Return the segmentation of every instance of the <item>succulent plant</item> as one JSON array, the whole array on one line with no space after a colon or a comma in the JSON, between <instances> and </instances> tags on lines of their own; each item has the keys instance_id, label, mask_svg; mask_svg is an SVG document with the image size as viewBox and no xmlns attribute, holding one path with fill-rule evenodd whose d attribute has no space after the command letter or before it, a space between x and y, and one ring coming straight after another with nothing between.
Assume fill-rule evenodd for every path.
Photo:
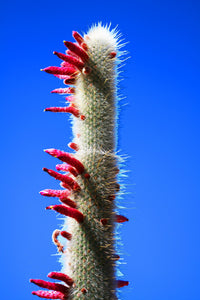
<instances>
[{"instance_id":1,"label":"succulent plant","mask_svg":"<svg viewBox=\"0 0 200 300\"><path fill-rule=\"evenodd\" d=\"M46 149L45 152L59 159L63 163L56 165L57 172L46 168L42 169L56 179L60 181L61 189L56 190L48 189L41 191L41 195L49 197L57 197L61 204L51 205L46 208L55 211L66 217L61 231L57 229L53 232L52 239L61 255L62 268L61 272L52 272L48 274L49 278L62 281L62 284L38 279L29 280L37 285L51 291L39 290L31 293L42 298L72 300L82 299L93 300L111 300L117 299L116 289L128 285L128 281L116 280L116 261L120 259L115 246L115 229L116 223L122 223L129 220L124 216L117 214L115 199L120 189L118 181L119 166L118 157L116 153L117 131L117 98L118 66L121 61L121 56L124 52L120 50L119 36L116 30L110 30L110 26L94 25L84 37L74 30L73 35L75 42L63 42L68 49L65 54L54 52L62 61L61 67L51 66L42 70L63 80L65 84L71 86L66 88L58 88L51 92L63 95L69 94L66 98L68 106L46 108L45 111L71 113L73 135L73 141L68 145L75 153L68 153L62 150L52 149ZM62 244L63 239L66 243Z\"/></svg>"}]
</instances>

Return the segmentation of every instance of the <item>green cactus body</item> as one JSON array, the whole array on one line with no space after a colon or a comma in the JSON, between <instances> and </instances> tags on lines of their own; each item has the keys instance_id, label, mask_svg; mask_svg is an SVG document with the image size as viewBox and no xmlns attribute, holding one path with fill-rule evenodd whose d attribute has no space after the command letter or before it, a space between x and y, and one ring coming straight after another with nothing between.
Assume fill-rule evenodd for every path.
<instances>
[{"instance_id":1,"label":"green cactus body","mask_svg":"<svg viewBox=\"0 0 200 300\"><path fill-rule=\"evenodd\" d=\"M54 236L54 240L62 253L61 260L63 265L62 274L68 275L73 281L73 285L67 286L67 292L54 288L55 298L50 299L67 299L74 300L83 299L92 300L96 299L103 300L112 300L117 299L116 288L128 285L128 281L116 281L115 266L118 257L115 252L115 242L114 231L116 222L120 223L129 220L115 213L115 197L120 188L117 179L118 169L116 151L116 129L117 107L117 66L120 61L119 57L121 53L119 49L117 34L115 30L110 31L108 27L104 27L100 24L91 28L83 38L77 33L73 33L78 45L84 52L79 55L78 50L73 52L73 47L67 44L69 49L68 54L84 63L77 72L69 74L74 81L73 97L71 105L74 116L76 111L76 117L72 116L72 129L74 134L73 147L77 151L72 156L85 167L80 171L78 167L72 163L71 167L80 172L74 177L71 173L69 177L76 181L78 188L71 188L70 198L75 204L75 210L82 214L76 218L72 216L74 212L66 217L62 232L69 232L71 236L66 243L64 252L58 240L59 230ZM67 62L54 74L65 76L68 71L60 69L69 67ZM66 163L62 155L57 155L51 149L46 151L50 154L59 158ZM54 67L43 69L50 73ZM47 208L54 209L53 205ZM55 107L52 111L58 111ZM49 173L57 179L61 179ZM44 287L33 281L40 286Z\"/></svg>"}]
</instances>

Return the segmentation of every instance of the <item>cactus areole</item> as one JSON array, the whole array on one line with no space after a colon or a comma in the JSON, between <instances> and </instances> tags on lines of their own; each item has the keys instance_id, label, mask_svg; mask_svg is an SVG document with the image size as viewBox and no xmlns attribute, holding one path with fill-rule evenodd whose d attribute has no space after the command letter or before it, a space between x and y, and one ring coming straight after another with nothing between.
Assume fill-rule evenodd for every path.
<instances>
[{"instance_id":1,"label":"cactus areole","mask_svg":"<svg viewBox=\"0 0 200 300\"><path fill-rule=\"evenodd\" d=\"M46 149L45 152L56 158L56 163L62 163L56 166L57 172L43 167L44 171L54 178L60 181L61 188L57 190L46 189L39 193L43 196L58 198L58 202L47 207L49 211L53 210L61 214L64 218L63 229L53 231L52 239L61 255L62 271L54 271L48 274L52 281L48 281L37 279L30 279L31 282L47 290L38 290L31 293L42 298L72 300L84 299L91 300L111 300L118 299L117 289L128 285L128 281L116 279L116 261L120 259L116 250L115 239L115 229L116 223L122 223L129 220L124 216L120 215L116 212L115 199L119 193L120 187L117 178L119 172L118 163L118 158L116 154L117 100L117 86L118 66L124 51L120 51L119 36L116 30L110 30L110 26L94 25L84 37L74 30L73 35L75 42L63 41L67 49L65 53L53 52L56 56L62 60L60 68L56 66L44 68L43 70L63 80L69 87L58 88L52 91L61 95L70 94L66 98L67 106L46 108L45 111L70 113L72 120L73 140L68 145L75 153L69 153L56 149ZM56 284L53 280L57 280Z\"/></svg>"}]
</instances>

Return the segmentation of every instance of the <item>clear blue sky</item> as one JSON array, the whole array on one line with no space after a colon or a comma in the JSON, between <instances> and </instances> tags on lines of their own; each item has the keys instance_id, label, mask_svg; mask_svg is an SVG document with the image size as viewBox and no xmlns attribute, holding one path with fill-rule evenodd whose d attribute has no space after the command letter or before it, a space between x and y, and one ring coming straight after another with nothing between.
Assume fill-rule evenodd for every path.
<instances>
[{"instance_id":1,"label":"clear blue sky","mask_svg":"<svg viewBox=\"0 0 200 300\"><path fill-rule=\"evenodd\" d=\"M71 139L72 135L67 115L42 113L45 107L56 105L60 102L59 96L49 94L50 90L59 87L59 81L52 76L39 72L40 68L58 64L58 60L52 53L53 49L61 52L65 49L62 40L72 40L71 30L85 31L94 23L99 21L112 22L113 28L118 24L127 44L126 48L131 57L124 68L124 80L121 85L123 94L127 97L122 103L119 131L119 148L122 154L128 156L126 169L130 171L129 176L125 181L128 193L120 204L127 207L122 213L128 216L130 221L122 226L121 230L124 246L124 264L119 268L124 274L124 279L130 280L130 287L121 289L121 300L200 300L199 282L200 276L200 202L199 183L200 161L199 122L200 106L199 102L200 56L200 2L192 0L146 1L85 1L1 1L0 15L1 65L1 178L1 273L1 300L26 300L37 299L31 293L34 285L28 283L29 278L40 278L45 279L48 272L60 269L55 247L51 241L51 233L62 222L56 219L56 214L45 210L45 206L53 203L38 194L43 188L57 188L57 183L42 171L42 167L54 168L55 160L44 153L42 149L53 147L63 149Z\"/></svg>"}]
</instances>

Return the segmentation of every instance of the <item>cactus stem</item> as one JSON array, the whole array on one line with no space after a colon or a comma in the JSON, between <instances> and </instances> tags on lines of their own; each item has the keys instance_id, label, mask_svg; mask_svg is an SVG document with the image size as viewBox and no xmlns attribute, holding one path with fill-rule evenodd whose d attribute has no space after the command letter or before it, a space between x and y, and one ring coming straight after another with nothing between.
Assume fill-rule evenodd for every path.
<instances>
[{"instance_id":1,"label":"cactus stem","mask_svg":"<svg viewBox=\"0 0 200 300\"><path fill-rule=\"evenodd\" d=\"M51 205L45 208L48 209L55 210L55 211L64 215L67 216L74 218L78 223L82 223L84 219L84 217L82 213L78 210L70 207L68 207L64 205Z\"/></svg>"},{"instance_id":2,"label":"cactus stem","mask_svg":"<svg viewBox=\"0 0 200 300\"><path fill-rule=\"evenodd\" d=\"M48 67L42 70L62 80L67 86L55 89L51 93L63 95L70 106L64 107L49 107L44 111L72 113L72 126L74 138L68 145L75 153L70 153L53 148L43 150L61 161L56 167L57 172L46 168L42 169L60 182L60 186L65 190L44 190L40 192L41 196L56 197L63 203L56 205L50 205L45 208L50 209L67 217L61 230L56 229L52 235L52 239L61 255L62 273L52 272L48 274L49 278L63 281L63 285L41 280L32 280L32 282L44 288L48 288L53 291L38 291L32 293L42 298L68 300L92 300L96 299L107 300L117 300L117 288L127 286L130 282L116 279L116 261L121 258L116 252L115 245L118 239L115 235L115 230L119 225L115 224L126 222L128 218L118 213L115 198L120 194L120 187L117 174L119 173L117 147L117 104L119 96L117 87L119 71L119 63L122 62L119 35L116 29L110 30L110 26L104 26L100 23L91 28L87 35L80 35L77 31L73 31L74 42L63 41L67 49L62 53L54 51L54 55L61 59L59 67Z\"/></svg>"}]
</instances>

